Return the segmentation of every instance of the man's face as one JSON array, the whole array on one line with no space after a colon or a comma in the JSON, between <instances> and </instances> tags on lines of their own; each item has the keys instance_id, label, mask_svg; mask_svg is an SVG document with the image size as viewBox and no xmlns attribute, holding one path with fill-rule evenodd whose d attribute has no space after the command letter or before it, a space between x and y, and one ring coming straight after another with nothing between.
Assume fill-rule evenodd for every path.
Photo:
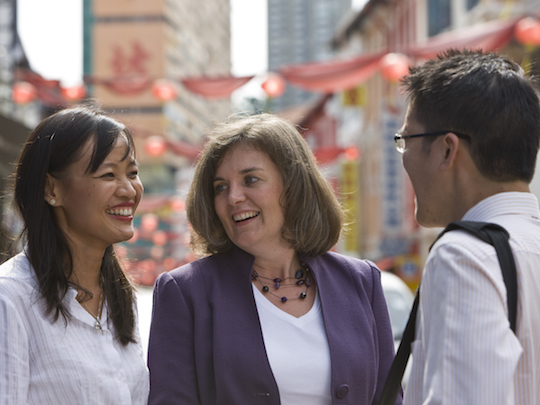
<instances>
[{"instance_id":1,"label":"man's face","mask_svg":"<svg viewBox=\"0 0 540 405\"><path fill-rule=\"evenodd\" d=\"M403 165L411 181L415 192L416 218L419 224L426 227L444 226L442 198L441 190L444 185L439 176L435 156L433 145L429 147L423 145L424 137L419 137L405 140L405 148L402 158ZM400 132L403 135L421 134L426 132L425 128L415 119L412 113L411 107L408 108L404 124Z\"/></svg>"}]
</instances>

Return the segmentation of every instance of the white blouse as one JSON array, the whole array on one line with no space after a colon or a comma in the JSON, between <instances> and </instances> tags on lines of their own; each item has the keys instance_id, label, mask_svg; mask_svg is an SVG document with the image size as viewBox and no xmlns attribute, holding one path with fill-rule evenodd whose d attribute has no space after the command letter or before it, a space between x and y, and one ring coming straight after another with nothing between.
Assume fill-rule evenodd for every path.
<instances>
[{"instance_id":1,"label":"white blouse","mask_svg":"<svg viewBox=\"0 0 540 405\"><path fill-rule=\"evenodd\" d=\"M331 405L331 364L329 346L325 328L318 293L310 311L301 317L297 318L283 311L269 301L257 288L253 286L254 293L268 359L277 384L282 405Z\"/></svg>"},{"instance_id":2,"label":"white blouse","mask_svg":"<svg viewBox=\"0 0 540 405\"><path fill-rule=\"evenodd\" d=\"M0 266L0 405L30 405L87 404L142 405L147 403L149 387L149 378L138 331L138 320L135 335L139 343L123 346L113 338L112 324L108 323L106 306L101 319L103 331L94 328L95 319L76 301L77 290L71 288L64 299L72 316L67 324L61 316L54 324L44 314L44 304L39 295L35 276L26 256L22 253L15 256Z\"/></svg>"}]
</instances>

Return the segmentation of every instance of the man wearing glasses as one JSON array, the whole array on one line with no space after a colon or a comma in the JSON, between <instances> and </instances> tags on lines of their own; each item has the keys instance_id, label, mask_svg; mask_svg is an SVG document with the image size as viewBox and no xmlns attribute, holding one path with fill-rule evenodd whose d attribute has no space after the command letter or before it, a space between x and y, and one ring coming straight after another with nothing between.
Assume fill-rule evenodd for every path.
<instances>
[{"instance_id":1,"label":"man wearing glasses","mask_svg":"<svg viewBox=\"0 0 540 405\"><path fill-rule=\"evenodd\" d=\"M403 164L415 189L417 222L426 227L444 227L454 221L492 222L503 226L510 233L510 243L516 264L518 288L517 329L514 335L509 325L505 286L495 248L462 231L447 232L434 245L427 259L420 288L420 298L416 326L416 339L412 345L413 364L404 401L405 405L430 404L540 404L540 212L537 199L530 191L540 139L540 108L538 96L519 65L496 54L451 50L413 69L402 81L410 102L403 127L395 137L396 149L403 154Z\"/></svg>"}]
</instances>

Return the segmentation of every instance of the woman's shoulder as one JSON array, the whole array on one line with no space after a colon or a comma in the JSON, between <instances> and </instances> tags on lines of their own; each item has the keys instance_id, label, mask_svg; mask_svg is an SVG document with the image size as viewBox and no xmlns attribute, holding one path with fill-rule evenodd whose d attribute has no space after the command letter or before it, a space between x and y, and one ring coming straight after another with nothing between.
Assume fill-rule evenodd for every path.
<instances>
[{"instance_id":1,"label":"woman's shoulder","mask_svg":"<svg viewBox=\"0 0 540 405\"><path fill-rule=\"evenodd\" d=\"M354 257L334 252L328 252L321 255L316 258L324 267L335 268L345 268L352 272L372 277L374 273L378 274L380 271L374 263L369 260Z\"/></svg>"},{"instance_id":2,"label":"woman's shoulder","mask_svg":"<svg viewBox=\"0 0 540 405\"><path fill-rule=\"evenodd\" d=\"M4 282L16 281L26 283L32 283L35 279L35 275L33 271L29 261L26 255L22 252L12 257L0 265L0 282Z\"/></svg>"},{"instance_id":3,"label":"woman's shoulder","mask_svg":"<svg viewBox=\"0 0 540 405\"><path fill-rule=\"evenodd\" d=\"M182 279L186 280L195 277L198 273L206 271L211 268L216 267L217 263L216 259L213 254L212 256L203 257L188 263L186 263L168 272L161 275L161 276L170 278L175 279Z\"/></svg>"},{"instance_id":4,"label":"woman's shoulder","mask_svg":"<svg viewBox=\"0 0 540 405\"><path fill-rule=\"evenodd\" d=\"M184 285L192 285L206 280L210 280L215 277L218 273L225 271L229 267L235 269L234 260L227 254L216 254L201 258L192 262L183 265L166 273L162 273L158 278L157 283L163 285L163 284L172 282Z\"/></svg>"},{"instance_id":5,"label":"woman's shoulder","mask_svg":"<svg viewBox=\"0 0 540 405\"><path fill-rule=\"evenodd\" d=\"M19 296L27 296L35 292L37 288L37 282L32 268L25 254L23 253L19 253L0 265L0 298L14 297Z\"/></svg>"},{"instance_id":6,"label":"woman's shoulder","mask_svg":"<svg viewBox=\"0 0 540 405\"><path fill-rule=\"evenodd\" d=\"M364 290L370 290L376 285L381 283L380 278L380 271L374 263L368 260L362 259L333 252L328 252L314 258L314 270L318 272L319 278L323 278L328 277L346 284L351 283Z\"/></svg>"},{"instance_id":7,"label":"woman's shoulder","mask_svg":"<svg viewBox=\"0 0 540 405\"><path fill-rule=\"evenodd\" d=\"M173 279L184 282L196 279L202 277L213 277L228 271L231 271L243 276L250 274L250 270L253 264L253 257L240 249L233 249L229 252L219 253L204 257L189 263L183 265L160 276L167 279Z\"/></svg>"}]
</instances>

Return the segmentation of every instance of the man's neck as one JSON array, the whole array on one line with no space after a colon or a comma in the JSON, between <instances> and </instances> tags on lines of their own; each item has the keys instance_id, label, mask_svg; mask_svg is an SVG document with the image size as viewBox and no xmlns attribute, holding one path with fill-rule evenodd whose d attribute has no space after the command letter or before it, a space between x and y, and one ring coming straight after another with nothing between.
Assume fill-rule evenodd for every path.
<instances>
[{"instance_id":1,"label":"man's neck","mask_svg":"<svg viewBox=\"0 0 540 405\"><path fill-rule=\"evenodd\" d=\"M461 197L457 199L457 202L453 217L453 221L458 221L462 219L466 212L483 200L497 194L507 192L530 192L529 184L523 181L505 182L499 182L485 181L469 187L461 194Z\"/></svg>"}]
</instances>

